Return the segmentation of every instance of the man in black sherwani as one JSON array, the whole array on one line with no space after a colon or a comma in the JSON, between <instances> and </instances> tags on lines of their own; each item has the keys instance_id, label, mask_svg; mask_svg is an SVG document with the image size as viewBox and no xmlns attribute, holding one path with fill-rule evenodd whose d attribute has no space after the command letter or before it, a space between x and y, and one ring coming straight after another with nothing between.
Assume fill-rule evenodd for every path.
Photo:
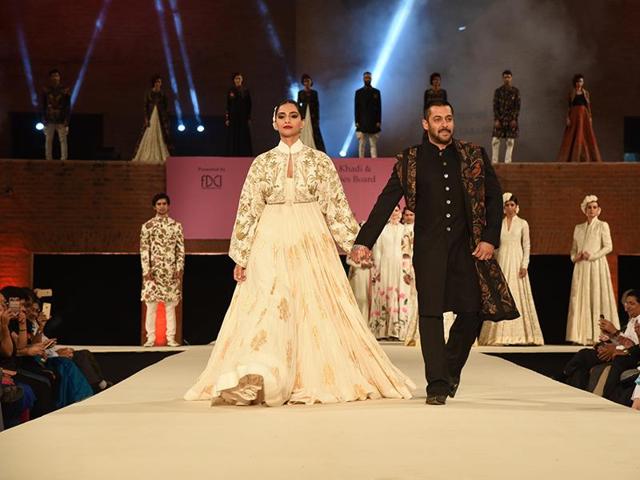
<instances>
[{"instance_id":1,"label":"man in black sherwani","mask_svg":"<svg viewBox=\"0 0 640 480\"><path fill-rule=\"evenodd\" d=\"M426 109L423 127L426 133L422 144L407 149L399 155L391 176L357 238L350 257L357 263L371 254L371 250L398 201L404 196L409 209L415 212L414 264L419 306L419 328L427 381L427 404L444 405L448 396L454 397L460 380L460 375L483 320L504 320L518 318L518 312L503 275L493 255L499 243L502 220L502 190L484 148L453 138L454 120L452 106L445 102L434 102ZM444 342L443 314L451 310L458 315L451 329L448 342Z\"/></svg>"},{"instance_id":2,"label":"man in black sherwani","mask_svg":"<svg viewBox=\"0 0 640 480\"><path fill-rule=\"evenodd\" d=\"M370 152L370 158L377 158L377 143L381 129L381 96L380 91L371 85L372 78L371 73L367 71L363 75L364 86L355 92L355 100L354 107L356 134L359 144L359 158L364 158L365 154L366 141L369 140Z\"/></svg>"}]
</instances>

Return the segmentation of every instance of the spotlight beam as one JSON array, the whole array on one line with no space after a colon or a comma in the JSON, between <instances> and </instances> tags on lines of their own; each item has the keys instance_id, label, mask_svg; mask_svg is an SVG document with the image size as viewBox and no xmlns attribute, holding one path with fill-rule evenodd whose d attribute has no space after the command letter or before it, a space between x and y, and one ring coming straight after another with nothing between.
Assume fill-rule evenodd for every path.
<instances>
[{"instance_id":1,"label":"spotlight beam","mask_svg":"<svg viewBox=\"0 0 640 480\"><path fill-rule=\"evenodd\" d=\"M392 53L398 41L400 35L405 25L414 4L416 0L401 0L398 9L395 14L386 37L374 68L372 72L373 81L379 84ZM340 156L346 156L348 149L356 130L355 125L352 125L347 135L340 151Z\"/></svg>"},{"instance_id":2,"label":"spotlight beam","mask_svg":"<svg viewBox=\"0 0 640 480\"><path fill-rule=\"evenodd\" d=\"M166 21L163 0L155 0L155 6L158 16L166 62L169 73L171 86L174 96L174 104L178 125L183 125L183 118L181 106L179 99L178 85L173 63L173 58L169 43L169 39L166 26Z\"/></svg>"},{"instance_id":3,"label":"spotlight beam","mask_svg":"<svg viewBox=\"0 0 640 480\"><path fill-rule=\"evenodd\" d=\"M28 50L25 36L21 21L17 26L18 43L21 56L30 96L31 103L34 108L38 108L38 96L36 92L29 53Z\"/></svg>"},{"instance_id":4,"label":"spotlight beam","mask_svg":"<svg viewBox=\"0 0 640 480\"><path fill-rule=\"evenodd\" d=\"M105 21L108 8L111 4L111 0L103 0L103 3L97 19L96 18L95 26L89 46L85 54L84 60L73 88L70 102L72 109L75 104L84 80L85 75L97 40L104 26Z\"/></svg>"},{"instance_id":5,"label":"spotlight beam","mask_svg":"<svg viewBox=\"0 0 640 480\"><path fill-rule=\"evenodd\" d=\"M189 87L190 96L194 111L194 114L198 123L201 124L199 104L195 87L193 80L188 53L187 54L186 44L183 33L183 28L180 14L177 3L177 0L169 0L169 2L179 43L180 51L187 80Z\"/></svg>"}]
</instances>

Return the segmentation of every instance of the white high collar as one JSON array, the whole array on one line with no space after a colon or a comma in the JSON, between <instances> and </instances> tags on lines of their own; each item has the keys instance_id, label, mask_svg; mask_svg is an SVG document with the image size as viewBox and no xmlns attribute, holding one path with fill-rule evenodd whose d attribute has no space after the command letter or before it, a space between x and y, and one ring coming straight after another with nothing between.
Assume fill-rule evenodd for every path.
<instances>
[{"instance_id":1,"label":"white high collar","mask_svg":"<svg viewBox=\"0 0 640 480\"><path fill-rule=\"evenodd\" d=\"M303 149L304 145L300 139L299 139L290 147L285 143L282 141L280 141L276 148L283 153L288 154L294 154L298 153Z\"/></svg>"}]
</instances>

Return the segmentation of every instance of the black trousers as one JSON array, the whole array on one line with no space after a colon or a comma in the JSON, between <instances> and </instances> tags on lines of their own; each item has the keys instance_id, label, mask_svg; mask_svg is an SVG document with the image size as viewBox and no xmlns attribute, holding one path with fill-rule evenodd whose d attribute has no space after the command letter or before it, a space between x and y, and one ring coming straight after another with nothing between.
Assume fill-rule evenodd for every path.
<instances>
[{"instance_id":1,"label":"black trousers","mask_svg":"<svg viewBox=\"0 0 640 480\"><path fill-rule=\"evenodd\" d=\"M422 354L425 362L425 369L428 395L444 395L448 393L452 384L459 382L462 370L467 360L472 346L479 332L480 324L479 312L457 312L457 317L451 328L448 341L444 342L444 328L442 316L432 316L420 315L419 324Z\"/></svg>"},{"instance_id":2,"label":"black trousers","mask_svg":"<svg viewBox=\"0 0 640 480\"><path fill-rule=\"evenodd\" d=\"M566 384L585 390L586 390L589 382L590 371L594 366L605 363L597 357L597 351L593 348L585 348L576 353L563 369ZM640 353L637 348L632 348L629 355L616 356L611 363L611 369L606 380L603 392L603 397L612 400L620 380L620 375L626 370L635 368L640 361Z\"/></svg>"}]
</instances>

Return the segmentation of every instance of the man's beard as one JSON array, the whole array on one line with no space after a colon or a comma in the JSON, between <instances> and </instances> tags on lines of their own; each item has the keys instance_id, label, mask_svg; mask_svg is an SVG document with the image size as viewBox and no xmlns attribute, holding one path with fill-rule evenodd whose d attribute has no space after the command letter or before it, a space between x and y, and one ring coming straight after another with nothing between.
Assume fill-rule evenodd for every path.
<instances>
[{"instance_id":1,"label":"man's beard","mask_svg":"<svg viewBox=\"0 0 640 480\"><path fill-rule=\"evenodd\" d=\"M370 86L371 85L371 81L364 81L364 85L366 86Z\"/></svg>"},{"instance_id":2,"label":"man's beard","mask_svg":"<svg viewBox=\"0 0 640 480\"><path fill-rule=\"evenodd\" d=\"M429 131L429 135L432 139L437 141L443 144L450 142L452 137L452 130L448 130L442 129L439 131L434 131L436 132ZM450 137L446 138L441 137L440 132L444 133L449 132L449 136Z\"/></svg>"}]
</instances>

